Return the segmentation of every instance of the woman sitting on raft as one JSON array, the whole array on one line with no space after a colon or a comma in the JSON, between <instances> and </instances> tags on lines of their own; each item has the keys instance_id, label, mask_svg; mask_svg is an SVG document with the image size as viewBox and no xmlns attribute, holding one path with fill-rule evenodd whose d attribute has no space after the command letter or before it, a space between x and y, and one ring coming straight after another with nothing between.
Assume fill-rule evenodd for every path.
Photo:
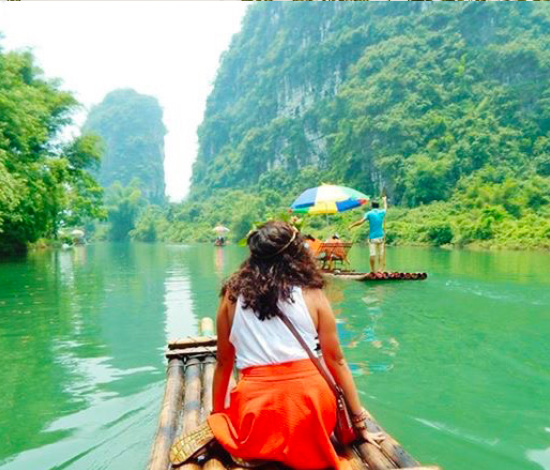
<instances>
[{"instance_id":1,"label":"woman sitting on raft","mask_svg":"<svg viewBox=\"0 0 550 470\"><path fill-rule=\"evenodd\" d=\"M221 292L222 298L217 315L217 361L213 385L213 412L207 421L217 441L237 461L276 461L294 469L343 469L344 465L337 455L330 439L336 420L336 397L296 338L276 314L278 310L288 317L310 348L322 356L329 371L343 391L360 437L373 443L383 436L368 433L364 424L365 413L339 343L333 311L323 291L323 278L302 237L292 226L282 222L268 222L248 236L249 257L224 285ZM242 378L231 392L228 408L226 402L228 386L235 362Z\"/></svg>"}]
</instances>

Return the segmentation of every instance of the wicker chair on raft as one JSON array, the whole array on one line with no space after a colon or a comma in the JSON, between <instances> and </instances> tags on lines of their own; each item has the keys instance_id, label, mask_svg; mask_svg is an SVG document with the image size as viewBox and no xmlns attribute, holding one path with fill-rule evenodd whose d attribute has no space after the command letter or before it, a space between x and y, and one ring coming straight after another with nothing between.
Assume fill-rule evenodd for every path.
<instances>
[{"instance_id":1,"label":"wicker chair on raft","mask_svg":"<svg viewBox=\"0 0 550 470\"><path fill-rule=\"evenodd\" d=\"M344 270L350 270L351 266L348 257L349 251L354 244L351 242L341 242L321 242L311 247L312 254L318 261L322 270L325 271L332 271L338 268Z\"/></svg>"},{"instance_id":2,"label":"wicker chair on raft","mask_svg":"<svg viewBox=\"0 0 550 470\"><path fill-rule=\"evenodd\" d=\"M168 363L164 396L156 434L149 463L148 470L172 470L176 468L184 470L245 470L233 463L222 451L211 453L203 460L190 462L177 467L170 465L169 452L173 441L183 433L191 431L204 421L212 409L212 385L216 356L216 337L212 336L213 322L208 318L203 318L200 324L200 336L186 338L170 342L166 354ZM412 470L440 470L436 466L423 467L403 449L401 445L386 432L386 437L380 449L369 443L362 443L338 450L340 454L349 461L352 470L383 470L401 468ZM370 414L366 424L371 432L384 432ZM258 468L265 470L289 470L274 462ZM269 430L266 430L266 439L269 439Z\"/></svg>"}]
</instances>

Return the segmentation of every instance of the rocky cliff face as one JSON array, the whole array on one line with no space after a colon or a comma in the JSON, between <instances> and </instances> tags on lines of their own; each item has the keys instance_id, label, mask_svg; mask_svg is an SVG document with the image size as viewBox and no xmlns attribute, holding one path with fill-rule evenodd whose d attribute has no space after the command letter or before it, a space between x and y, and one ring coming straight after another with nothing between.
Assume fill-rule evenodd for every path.
<instances>
[{"instance_id":1,"label":"rocky cliff face","mask_svg":"<svg viewBox=\"0 0 550 470\"><path fill-rule=\"evenodd\" d=\"M99 105L93 107L84 126L84 131L94 133L102 137L105 145L105 153L102 160L99 175L99 181L105 188L117 181L128 186L134 179L138 179L143 196L151 203L160 204L164 201L165 184L164 175L164 137L166 132L162 119L162 110L156 98L138 93L130 88L109 93Z\"/></svg>"},{"instance_id":2,"label":"rocky cliff face","mask_svg":"<svg viewBox=\"0 0 550 470\"><path fill-rule=\"evenodd\" d=\"M527 120L531 123L530 146L548 131L548 124L540 117L550 64L548 53L550 25L549 14L537 5L508 5L506 9L490 4L430 4L422 2L348 4L344 2L286 4L275 2L253 5L245 17L241 32L235 36L228 51L224 54L199 132L199 151L192 178L192 195L208 195L217 189L255 185L272 172L283 171L298 179L303 168L313 168L323 178L352 184L365 191L377 193L382 185L388 187L395 199L413 205L447 197L461 177L494 162L495 151L506 161L513 153L489 141L501 132L515 142ZM427 181L446 181L442 188L426 197L415 193L415 181L425 168L429 168Z\"/></svg>"}]
</instances>

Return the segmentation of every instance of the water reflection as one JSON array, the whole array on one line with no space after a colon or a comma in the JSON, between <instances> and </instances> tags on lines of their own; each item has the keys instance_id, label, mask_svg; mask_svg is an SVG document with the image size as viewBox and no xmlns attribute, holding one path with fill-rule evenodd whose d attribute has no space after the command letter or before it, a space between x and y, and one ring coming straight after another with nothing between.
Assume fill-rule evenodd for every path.
<instances>
[{"instance_id":1,"label":"water reflection","mask_svg":"<svg viewBox=\"0 0 550 470\"><path fill-rule=\"evenodd\" d=\"M173 246L168 248L172 254L170 267L167 273L164 285L164 303L166 340L196 334L198 321L194 315L194 307L191 293L192 289L189 277L187 264L185 262L190 247L181 247Z\"/></svg>"},{"instance_id":2,"label":"water reflection","mask_svg":"<svg viewBox=\"0 0 550 470\"><path fill-rule=\"evenodd\" d=\"M12 263L0 266L2 278L9 280L0 286L0 300L10 310L0 317L0 353L8 367L0 373L3 390L0 408L0 461L7 459L2 467L7 469L48 468L68 463L65 459L74 460L70 468L91 468L81 465L78 453L89 454L103 437L90 439L91 421L79 421L91 409L104 418L103 424L119 417L108 417L114 401L124 397L138 396L151 384L161 382L164 368L161 350L166 340L163 324L163 290L167 259L163 246L97 245L61 252L32 253L26 263ZM85 441L72 442L73 448L68 447L74 435L86 436ZM123 412L137 410L137 401L132 405ZM146 430L150 435L154 429L151 424ZM94 453L97 463L103 460ZM63 423L74 423L65 428Z\"/></svg>"},{"instance_id":3,"label":"water reflection","mask_svg":"<svg viewBox=\"0 0 550 470\"><path fill-rule=\"evenodd\" d=\"M394 337L384 332L383 318L384 314L383 307L384 297L387 292L383 286L374 284L370 287L356 282L333 280L327 287L327 294L337 318L337 326L339 337L343 347L346 351L350 368L355 376L389 372L393 367L393 359L399 348L399 341Z\"/></svg>"},{"instance_id":4,"label":"water reflection","mask_svg":"<svg viewBox=\"0 0 550 470\"><path fill-rule=\"evenodd\" d=\"M223 277L224 273L224 266L225 264L224 259L224 255L225 251L223 247L218 246L214 248L215 252L214 260L215 260L214 266L214 270L216 274L220 279Z\"/></svg>"}]
</instances>

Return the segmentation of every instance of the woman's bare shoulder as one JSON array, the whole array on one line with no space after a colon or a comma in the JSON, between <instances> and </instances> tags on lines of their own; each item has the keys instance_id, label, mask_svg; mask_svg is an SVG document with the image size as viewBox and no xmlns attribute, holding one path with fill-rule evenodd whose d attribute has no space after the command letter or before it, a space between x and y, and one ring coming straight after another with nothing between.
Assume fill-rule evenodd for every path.
<instances>
[{"instance_id":1,"label":"woman's bare shoulder","mask_svg":"<svg viewBox=\"0 0 550 470\"><path fill-rule=\"evenodd\" d=\"M323 289L319 288L303 288L303 295L307 305L310 309L314 309L319 315L327 311L331 311L330 303Z\"/></svg>"},{"instance_id":2,"label":"woman's bare shoulder","mask_svg":"<svg viewBox=\"0 0 550 470\"><path fill-rule=\"evenodd\" d=\"M313 288L305 287L301 289L304 297L313 301L318 301L323 298L324 294L322 289L318 288Z\"/></svg>"}]
</instances>

